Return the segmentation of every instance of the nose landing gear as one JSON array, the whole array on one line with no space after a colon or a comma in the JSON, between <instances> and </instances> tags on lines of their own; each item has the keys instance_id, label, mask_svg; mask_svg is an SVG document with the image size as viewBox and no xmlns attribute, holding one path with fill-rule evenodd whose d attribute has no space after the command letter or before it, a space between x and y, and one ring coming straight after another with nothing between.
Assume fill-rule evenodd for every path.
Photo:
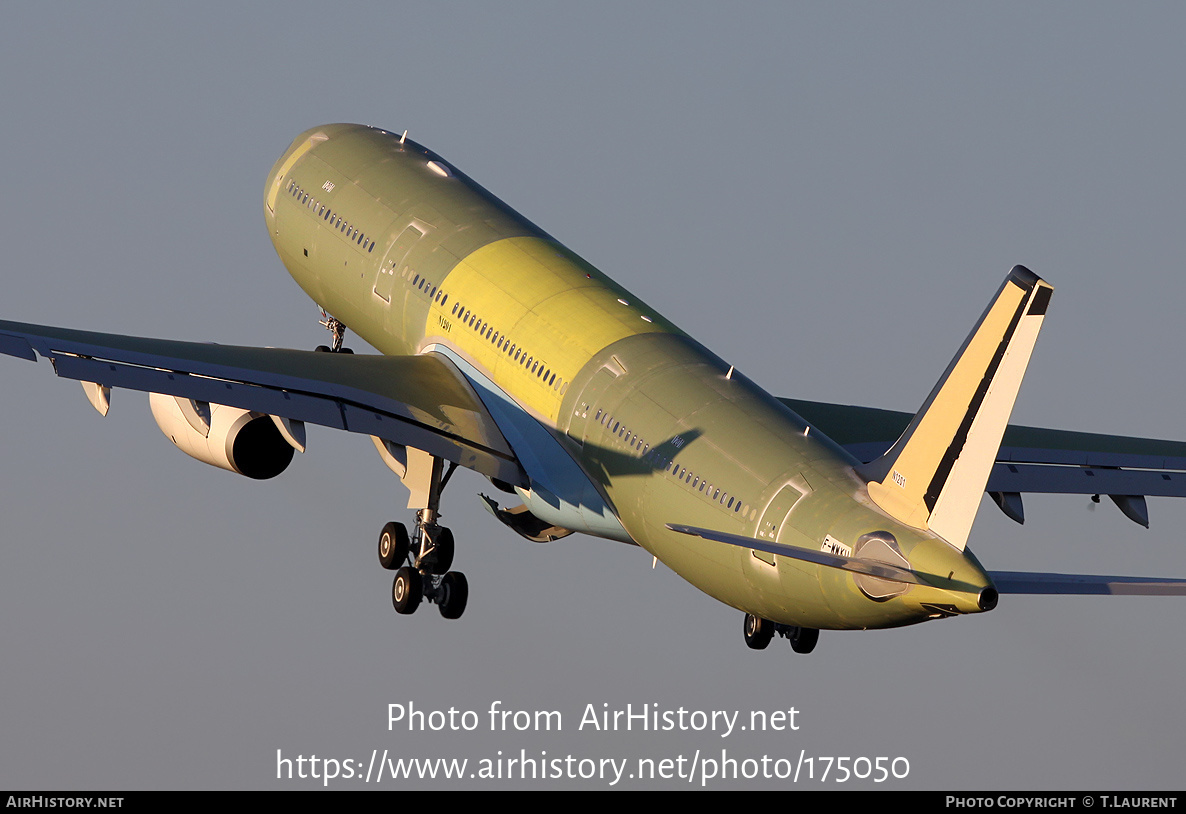
<instances>
[{"instance_id":1,"label":"nose landing gear","mask_svg":"<svg viewBox=\"0 0 1186 814\"><path fill-rule=\"evenodd\" d=\"M336 318L329 315L322 308L321 313L323 318L319 323L332 333L331 346L319 345L314 349L318 352L324 352L352 354L354 350L342 346L346 330L346 325Z\"/></svg>"}]
</instances>

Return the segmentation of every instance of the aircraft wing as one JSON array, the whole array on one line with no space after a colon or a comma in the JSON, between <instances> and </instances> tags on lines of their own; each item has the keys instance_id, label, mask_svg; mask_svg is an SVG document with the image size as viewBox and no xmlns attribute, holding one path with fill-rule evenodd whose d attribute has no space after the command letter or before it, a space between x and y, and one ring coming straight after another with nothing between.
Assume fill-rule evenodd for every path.
<instances>
[{"instance_id":1,"label":"aircraft wing","mask_svg":"<svg viewBox=\"0 0 1186 814\"><path fill-rule=\"evenodd\" d=\"M511 484L525 485L527 481L516 456L472 387L450 361L437 354L395 357L232 346L142 338L0 321L0 353L35 361L38 355L50 359L58 376L118 388L160 393L374 436L402 445L411 446Z\"/></svg>"},{"instance_id":2,"label":"aircraft wing","mask_svg":"<svg viewBox=\"0 0 1186 814\"><path fill-rule=\"evenodd\" d=\"M1186 497L1186 442L1127 437L1010 425L1006 429L986 489L1007 515L1022 523L1021 493L1108 494L1129 518L1147 527L1148 517L1143 496ZM882 455L904 431L913 416L905 412L784 398L779 400L864 463Z\"/></svg>"}]
</instances>

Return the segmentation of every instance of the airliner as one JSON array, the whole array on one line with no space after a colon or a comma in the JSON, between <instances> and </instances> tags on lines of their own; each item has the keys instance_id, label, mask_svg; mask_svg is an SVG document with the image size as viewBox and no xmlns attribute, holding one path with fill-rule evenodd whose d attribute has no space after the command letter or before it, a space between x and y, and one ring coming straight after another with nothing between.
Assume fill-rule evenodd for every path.
<instances>
[{"instance_id":1,"label":"airliner","mask_svg":"<svg viewBox=\"0 0 1186 814\"><path fill-rule=\"evenodd\" d=\"M377 543L380 565L393 572L392 604L401 615L433 603L445 618L459 618L468 605L468 581L454 566L454 535L439 522L441 494L458 466L479 472L491 485L481 499L493 517L528 540L545 544L577 532L640 547L708 595L742 612L745 644L764 650L777 634L801 654L814 650L820 630L887 628L992 610L1003 593L1186 595L1186 579L987 571L967 545L983 494L1020 523L1025 492L1106 495L1129 519L1148 527L1147 496L1186 496L1186 444L1009 425L1010 414L1052 296L1052 286L1023 266L1012 267L917 414L775 397L438 155L400 133L358 124L331 124L301 133L270 170L264 190L264 220L280 261L322 311L328 343L311 350L242 347L141 338L0 321L0 353L32 361L48 357L57 375L80 381L90 404L106 416L116 387L147 392L156 424L177 447L198 460L256 480L278 476L305 447L307 423L369 435L380 458L407 487L413 523L386 522ZM349 330L380 353L355 355L344 343Z\"/></svg>"}]
</instances>

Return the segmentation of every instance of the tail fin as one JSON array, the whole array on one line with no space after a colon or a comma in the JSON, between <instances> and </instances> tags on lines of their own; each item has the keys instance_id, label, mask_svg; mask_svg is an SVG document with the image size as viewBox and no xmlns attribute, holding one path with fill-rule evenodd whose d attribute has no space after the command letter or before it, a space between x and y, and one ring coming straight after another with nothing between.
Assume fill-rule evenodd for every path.
<instances>
[{"instance_id":1,"label":"tail fin","mask_svg":"<svg viewBox=\"0 0 1186 814\"><path fill-rule=\"evenodd\" d=\"M870 498L895 519L918 528L928 528L959 549L964 548L1053 290L1050 285L1022 266L1014 267L940 380L898 441L882 456L857 470L867 481Z\"/></svg>"}]
</instances>

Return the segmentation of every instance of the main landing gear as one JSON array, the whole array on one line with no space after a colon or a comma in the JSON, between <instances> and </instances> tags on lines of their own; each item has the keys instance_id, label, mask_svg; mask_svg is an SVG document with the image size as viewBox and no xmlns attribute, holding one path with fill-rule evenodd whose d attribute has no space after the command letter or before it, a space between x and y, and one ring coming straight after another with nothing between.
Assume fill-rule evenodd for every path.
<instances>
[{"instance_id":1,"label":"main landing gear","mask_svg":"<svg viewBox=\"0 0 1186 814\"><path fill-rule=\"evenodd\" d=\"M406 615L414 613L424 599L437 605L442 616L454 620L462 615L468 603L468 583L464 574L450 570L454 556L454 538L449 529L438 524L440 494L458 465L451 462L446 471L443 460L416 449L400 447L404 460L400 461L389 455L392 467L410 490L409 508L417 508L416 521L411 536L403 524L389 521L380 532L377 555L383 568L396 572L392 588L392 601L396 612ZM352 349L343 347L346 325L322 309L321 325L332 333L332 346L320 345L314 349L318 352L353 354Z\"/></svg>"},{"instance_id":2,"label":"main landing gear","mask_svg":"<svg viewBox=\"0 0 1186 814\"><path fill-rule=\"evenodd\" d=\"M454 539L451 530L438 524L440 493L457 467L454 462L445 470L443 461L414 449L407 449L408 459L403 480L411 491L410 508L419 503L424 506L416 512L416 522L411 535L403 524L389 521L383 528L378 539L378 557L383 568L396 571L392 589L392 602L396 612L405 615L414 613L423 599L436 604L442 616L448 619L458 619L466 609L468 598L468 583L464 574L450 570L454 557Z\"/></svg>"},{"instance_id":3,"label":"main landing gear","mask_svg":"<svg viewBox=\"0 0 1186 814\"><path fill-rule=\"evenodd\" d=\"M423 511L417 514L418 522L411 538L404 524L390 522L385 525L379 537L378 550L380 563L385 568L396 572L392 588L392 600L395 612L406 615L415 612L423 598L437 605L443 618L456 619L464 613L468 598L468 584L464 573L450 570L454 553L453 534L448 528L422 522Z\"/></svg>"},{"instance_id":4,"label":"main landing gear","mask_svg":"<svg viewBox=\"0 0 1186 814\"><path fill-rule=\"evenodd\" d=\"M773 622L746 612L744 616L744 633L746 644L750 649L761 650L767 647L775 634L788 639L793 652L806 654L813 651L818 641L819 629L792 626Z\"/></svg>"}]
</instances>

